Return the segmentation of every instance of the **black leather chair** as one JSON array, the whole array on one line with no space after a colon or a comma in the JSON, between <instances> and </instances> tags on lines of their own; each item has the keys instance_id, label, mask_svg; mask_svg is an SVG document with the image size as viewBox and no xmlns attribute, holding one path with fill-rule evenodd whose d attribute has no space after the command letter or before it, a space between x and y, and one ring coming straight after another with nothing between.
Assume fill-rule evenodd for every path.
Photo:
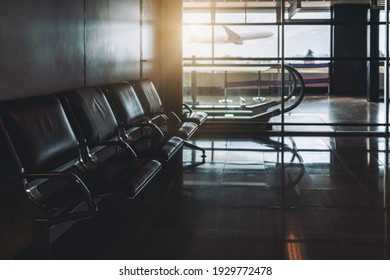
<instances>
[{"instance_id":1,"label":"black leather chair","mask_svg":"<svg viewBox=\"0 0 390 280\"><path fill-rule=\"evenodd\" d=\"M166 137L160 129L155 124L148 121L142 106L132 86L127 82L121 82L113 84L105 85L101 87L109 102L119 125L124 139L127 141L140 157L152 158L154 157L161 161L167 162L180 150L183 144L183 139L176 136L170 136ZM139 131L141 133L135 133Z\"/></svg>"},{"instance_id":2,"label":"black leather chair","mask_svg":"<svg viewBox=\"0 0 390 280\"><path fill-rule=\"evenodd\" d=\"M47 211L53 218L58 216L52 209L59 208L59 204L67 205L70 200L84 200L89 207L90 213L96 213L96 208L89 189L82 180L83 173L79 171L83 163L78 142L68 121L65 113L58 99L50 96L30 98L4 102L0 106L2 122L1 121L2 132L10 147L19 170L14 176L22 181L27 196L35 203L48 209ZM67 181L52 185L46 182L50 179L57 180L63 179Z\"/></svg>"},{"instance_id":3,"label":"black leather chair","mask_svg":"<svg viewBox=\"0 0 390 280\"><path fill-rule=\"evenodd\" d=\"M181 116L182 121L194 122L195 123L198 125L202 125L207 119L208 115L206 112L193 110L188 104L184 103L182 103L184 111L183 109L182 118Z\"/></svg>"},{"instance_id":4,"label":"black leather chair","mask_svg":"<svg viewBox=\"0 0 390 280\"><path fill-rule=\"evenodd\" d=\"M143 209L140 211L136 211L147 215L153 211L160 201L162 197L168 194L175 185L180 186L174 182L180 180L182 161L182 155L181 151L183 139L177 137L173 137L167 140L161 139L161 135L145 135L139 139L134 140L127 135L123 133L123 127L119 127L113 109L104 93L100 87L91 87L87 88L75 89L65 92L57 93L69 115L69 119L74 123L73 126L78 128L80 142L85 139L86 158L90 160L85 163L99 166L103 163L105 167L109 162L109 165L114 167L130 157L137 158L137 162L154 162L158 161L162 168L157 185L147 189L147 195L142 196L142 203L137 210ZM90 177L95 180L105 180L104 173L95 173ZM135 217L136 221L142 222L141 214ZM132 119L128 117L128 124L130 129ZM137 106L128 107L129 110L136 109ZM142 182L145 178L140 178ZM144 126L141 122L140 127Z\"/></svg>"},{"instance_id":5,"label":"black leather chair","mask_svg":"<svg viewBox=\"0 0 390 280\"><path fill-rule=\"evenodd\" d=\"M40 96L4 102L0 105L1 119L1 130L13 153L13 157L18 166L19 172L13 176L21 181L27 196L44 210L45 215L34 220L35 234L34 238L37 254L47 258L50 251L49 230L52 225L92 217L97 214L96 198L112 195L118 195L133 199L142 191L159 172L161 165L157 160L136 160L131 157L132 153L123 153L123 160L100 162L91 167L87 165L83 156L85 152L77 137L65 111L59 99L53 95ZM78 210L85 206L86 210ZM100 137L97 132L96 139ZM99 106L94 108L99 110Z\"/></svg>"},{"instance_id":6,"label":"black leather chair","mask_svg":"<svg viewBox=\"0 0 390 280\"><path fill-rule=\"evenodd\" d=\"M142 137L143 141L134 141L129 134L124 133L124 126L119 127L116 116L103 91L99 87L91 88L76 89L68 92L61 93L60 96L64 103L68 105L71 113L80 129L83 138L85 138L90 158L94 161L99 159L99 147L112 143L118 143L122 145L130 147L131 151L135 152L134 156L138 158L156 159L161 162L169 161L172 156L181 148L183 140L177 137L172 138L167 141L162 141L161 134L151 137L150 135ZM139 117L136 104L130 102L127 113L126 129L143 127L143 123L139 121ZM105 160L116 161L118 156L122 158L122 153L115 153L114 156L108 157L105 154ZM151 125L151 129L156 128ZM150 133L154 136L156 134Z\"/></svg>"},{"instance_id":7,"label":"black leather chair","mask_svg":"<svg viewBox=\"0 0 390 280\"><path fill-rule=\"evenodd\" d=\"M89 88L76 89L55 94L61 101L70 121L73 126L85 153L86 164L90 164L95 165L101 162L122 160L120 158L131 158L136 159L137 155L133 149L120 139L119 134L119 129L112 111L104 95L98 88L91 87Z\"/></svg>"},{"instance_id":8,"label":"black leather chair","mask_svg":"<svg viewBox=\"0 0 390 280\"><path fill-rule=\"evenodd\" d=\"M158 126L165 132L169 134L178 136L185 140L189 140L192 135L200 128L198 123L202 123L205 120L187 121L183 121L175 112L165 112L164 108L158 93L152 81L148 79L142 79L138 80L129 81L133 87L149 119ZM206 156L204 149L189 142L185 141L183 145L192 149L196 149L202 151L203 162Z\"/></svg>"}]
</instances>

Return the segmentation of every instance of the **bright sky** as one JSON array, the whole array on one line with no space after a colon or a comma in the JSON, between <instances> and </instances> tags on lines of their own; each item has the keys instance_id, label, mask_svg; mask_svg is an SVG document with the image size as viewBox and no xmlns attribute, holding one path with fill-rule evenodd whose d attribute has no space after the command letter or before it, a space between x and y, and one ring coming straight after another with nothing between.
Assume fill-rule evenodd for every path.
<instances>
[{"instance_id":1,"label":"bright sky","mask_svg":"<svg viewBox=\"0 0 390 280\"><path fill-rule=\"evenodd\" d=\"M285 26L285 56L289 56L293 57L300 56L305 56L309 48L313 51L315 56L330 56L330 26L306 26ZM230 56L235 57L278 57L278 42L277 37L278 31L276 26L228 26L234 31L239 34L259 30L264 30L273 32L274 36L267 38L244 41L243 45L236 45L231 43L227 44L219 44L215 45L215 56L218 57ZM211 57L212 48L211 44L201 44L191 42L189 36L192 34L201 37L211 37L211 27L203 26L186 26L183 30L184 35L183 42L184 42L183 53L184 57L190 57L194 55L198 57ZM224 35L223 27L216 25L215 35Z\"/></svg>"},{"instance_id":2,"label":"bright sky","mask_svg":"<svg viewBox=\"0 0 390 280\"><path fill-rule=\"evenodd\" d=\"M285 56L290 57L304 57L310 48L314 53L313 56L322 57L326 57L330 56L330 26L322 25L287 25L285 28ZM273 36L268 38L244 41L244 45L226 44L215 45L215 57L278 57L278 42L277 38L278 34L277 26L267 25L260 26L249 25L247 26L229 25L227 26L239 34L259 30L264 30L274 32ZM212 57L212 48L211 44L207 44L191 43L189 38L190 34L202 37L211 37L211 26L203 25L186 25L183 29L183 57ZM232 23L237 22L261 22L266 23L275 22L275 14L268 12L261 12L257 13L248 13L246 20L242 13L226 13L216 14L216 22ZM184 22L193 24L200 23L210 23L210 13L184 13ZM331 16L329 12L315 13L298 13L293 19L327 19ZM222 26L215 26L215 36L224 35L225 33ZM380 50L384 51L384 28L381 27Z\"/></svg>"}]
</instances>

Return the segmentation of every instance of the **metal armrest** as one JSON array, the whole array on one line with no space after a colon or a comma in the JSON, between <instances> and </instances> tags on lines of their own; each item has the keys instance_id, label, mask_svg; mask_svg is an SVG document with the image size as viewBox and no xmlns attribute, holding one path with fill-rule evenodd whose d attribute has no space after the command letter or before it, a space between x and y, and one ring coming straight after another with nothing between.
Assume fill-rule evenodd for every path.
<instances>
[{"instance_id":1,"label":"metal armrest","mask_svg":"<svg viewBox=\"0 0 390 280\"><path fill-rule=\"evenodd\" d=\"M184 103L181 105L191 113L193 113L193 110L188 104Z\"/></svg>"},{"instance_id":2,"label":"metal armrest","mask_svg":"<svg viewBox=\"0 0 390 280\"><path fill-rule=\"evenodd\" d=\"M148 120L147 121L147 122L133 124L132 123L131 128L144 128L147 130L155 130L156 133L157 131L158 136L163 137L165 136L161 129L154 123L152 121ZM121 131L124 136L125 134L127 138L128 136L126 133L126 129L124 128L122 128L122 131Z\"/></svg>"},{"instance_id":3,"label":"metal armrest","mask_svg":"<svg viewBox=\"0 0 390 280\"><path fill-rule=\"evenodd\" d=\"M143 123L142 126L145 127L149 127L154 130L155 130L160 137L164 137L165 136L161 129L154 123L152 122L145 122L147 123Z\"/></svg>"},{"instance_id":4,"label":"metal armrest","mask_svg":"<svg viewBox=\"0 0 390 280\"><path fill-rule=\"evenodd\" d=\"M116 141L103 141L99 142L99 145L102 146L117 146L124 149L125 150L131 155L133 159L137 159L137 157L138 157L136 153L127 142L121 139L122 140Z\"/></svg>"},{"instance_id":5,"label":"metal armrest","mask_svg":"<svg viewBox=\"0 0 390 280\"><path fill-rule=\"evenodd\" d=\"M175 112L171 111L169 112L171 116L175 119L176 123L177 121L179 125L183 122L182 121L180 118Z\"/></svg>"},{"instance_id":6,"label":"metal armrest","mask_svg":"<svg viewBox=\"0 0 390 280\"><path fill-rule=\"evenodd\" d=\"M79 188L86 204L87 204L89 211L94 214L97 213L97 207L94 201L88 188L80 178L76 174L69 172L46 172L42 173L23 173L15 174L12 178L25 180L32 179L66 179L72 183ZM30 200L39 205L42 206L38 199L33 196L42 195L38 191L34 192L27 188L27 182L25 185L25 190Z\"/></svg>"}]
</instances>

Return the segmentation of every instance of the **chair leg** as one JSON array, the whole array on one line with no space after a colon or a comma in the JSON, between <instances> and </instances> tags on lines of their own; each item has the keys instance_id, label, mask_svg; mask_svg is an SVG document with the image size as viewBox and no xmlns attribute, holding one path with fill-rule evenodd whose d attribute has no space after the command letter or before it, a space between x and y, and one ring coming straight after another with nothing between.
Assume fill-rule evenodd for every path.
<instances>
[{"instance_id":1,"label":"chair leg","mask_svg":"<svg viewBox=\"0 0 390 280\"><path fill-rule=\"evenodd\" d=\"M183 170L190 169L203 164L205 163L205 159L206 157L205 153L205 149L202 148L198 146L188 142L189 141L183 141L183 146L186 147L196 150L198 150L202 151L202 161L200 162L194 163L184 166L183 165Z\"/></svg>"},{"instance_id":2,"label":"chair leg","mask_svg":"<svg viewBox=\"0 0 390 280\"><path fill-rule=\"evenodd\" d=\"M183 146L193 149L199 150L202 151L202 156L201 156L203 159L203 163L204 161L204 160L206 157L205 153L205 149L202 148L198 146L188 142L189 141L184 141L183 144Z\"/></svg>"},{"instance_id":3,"label":"chair leg","mask_svg":"<svg viewBox=\"0 0 390 280\"><path fill-rule=\"evenodd\" d=\"M50 222L46 219L42 218L38 219L39 218L35 219L34 218L33 229L33 243L34 257L37 259L50 259L51 254L50 253Z\"/></svg>"}]
</instances>

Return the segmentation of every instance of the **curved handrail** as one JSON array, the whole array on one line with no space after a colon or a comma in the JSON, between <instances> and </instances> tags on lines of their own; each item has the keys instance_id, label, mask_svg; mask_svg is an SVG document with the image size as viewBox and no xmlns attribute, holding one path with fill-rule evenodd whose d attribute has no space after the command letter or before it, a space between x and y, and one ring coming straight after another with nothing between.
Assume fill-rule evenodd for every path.
<instances>
[{"instance_id":1,"label":"curved handrail","mask_svg":"<svg viewBox=\"0 0 390 280\"><path fill-rule=\"evenodd\" d=\"M295 108L302 100L304 96L304 90L305 86L303 77L302 76L294 67L288 65L284 65L285 69L291 74L292 82L287 84L292 86L288 93L283 99L281 97L280 101L275 101L274 105L268 107L271 107L277 105L281 105L282 101L286 102L290 100L299 89L298 97L294 103L296 105L292 107L285 108L285 112L289 111ZM273 65L272 68L282 68L282 66L280 65ZM262 104L259 104L252 107L253 108L262 106ZM280 81L280 85L282 84Z\"/></svg>"},{"instance_id":2,"label":"curved handrail","mask_svg":"<svg viewBox=\"0 0 390 280\"><path fill-rule=\"evenodd\" d=\"M288 72L289 76L291 80L286 82L278 81L278 84L286 86L290 86L287 94L279 99L270 101L265 103L260 103L246 108L253 110L253 116L242 117L241 122L245 119L250 120L258 120L273 117L282 114L281 105L283 101L285 104L289 101L293 100L293 97L296 97L292 103L282 109L284 113L291 111L300 104L304 97L304 91L305 85L304 80L302 76L293 66L289 65L284 65L272 63L269 64L252 64L248 65L230 64L188 64L183 66L186 67L200 68L205 67L213 68L234 67L243 67L254 70L258 68L283 69ZM241 120L235 118L239 121Z\"/></svg>"},{"instance_id":3,"label":"curved handrail","mask_svg":"<svg viewBox=\"0 0 390 280\"><path fill-rule=\"evenodd\" d=\"M299 81L299 85L300 89L299 88L298 98L296 98L296 101L290 106L286 108L285 106L284 111L284 112L288 112L292 110L298 106L300 104L304 97L304 93L305 85L304 80L302 76L295 68L291 66L285 65L285 70L286 68L289 72L293 74L294 79L297 79ZM298 88L296 85L296 80L295 81L294 88L287 97L284 101L285 102L289 100L290 100L294 93Z\"/></svg>"},{"instance_id":4,"label":"curved handrail","mask_svg":"<svg viewBox=\"0 0 390 280\"><path fill-rule=\"evenodd\" d=\"M293 67L288 65L284 65L285 69L291 74L291 78L293 79L291 84L292 86L287 95L279 100L270 103L266 105L262 104L256 105L251 108L256 110L256 108L260 108L264 109L264 105L266 110L254 115L250 119L260 119L267 117L273 117L281 114L282 112L280 106L282 102L286 102L292 99L293 95L297 97L292 104L287 107L284 107L284 113L288 112L296 108L300 104L304 97L304 90L305 86L303 76ZM273 65L272 68L282 68L282 65Z\"/></svg>"}]
</instances>

